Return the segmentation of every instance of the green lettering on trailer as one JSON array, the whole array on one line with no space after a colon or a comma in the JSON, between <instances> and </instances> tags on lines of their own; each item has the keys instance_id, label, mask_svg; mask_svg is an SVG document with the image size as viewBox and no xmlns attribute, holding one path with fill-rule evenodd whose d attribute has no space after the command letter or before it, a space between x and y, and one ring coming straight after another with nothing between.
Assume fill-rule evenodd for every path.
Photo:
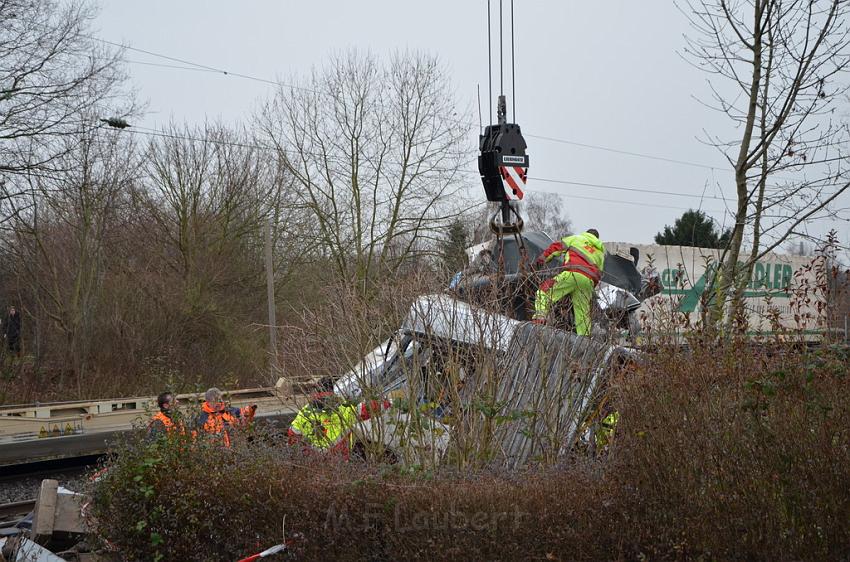
<instances>
[{"instance_id":1,"label":"green lettering on trailer","mask_svg":"<svg viewBox=\"0 0 850 562\"><path fill-rule=\"evenodd\" d=\"M748 285L752 290L744 291L744 298L790 298L789 288L793 274L792 268L785 264L764 264L757 262L754 268L752 277ZM711 263L691 289L682 289L669 287L662 274L663 295L679 295L683 296L678 308L679 312L687 313L694 312L706 290L708 276L713 276L715 268ZM664 271L668 280L672 277L670 269Z\"/></svg>"}]
</instances>

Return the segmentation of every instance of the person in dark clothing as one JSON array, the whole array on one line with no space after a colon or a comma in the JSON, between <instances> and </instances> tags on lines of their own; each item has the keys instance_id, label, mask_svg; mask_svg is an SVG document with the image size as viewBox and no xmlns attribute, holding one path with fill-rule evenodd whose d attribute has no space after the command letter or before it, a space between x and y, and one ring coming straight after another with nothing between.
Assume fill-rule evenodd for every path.
<instances>
[{"instance_id":1,"label":"person in dark clothing","mask_svg":"<svg viewBox=\"0 0 850 562\"><path fill-rule=\"evenodd\" d=\"M21 316L13 305L9 310L9 314L3 327L4 329L4 337L6 341L7 350L14 356L19 356L21 349L20 339L21 325Z\"/></svg>"}]
</instances>

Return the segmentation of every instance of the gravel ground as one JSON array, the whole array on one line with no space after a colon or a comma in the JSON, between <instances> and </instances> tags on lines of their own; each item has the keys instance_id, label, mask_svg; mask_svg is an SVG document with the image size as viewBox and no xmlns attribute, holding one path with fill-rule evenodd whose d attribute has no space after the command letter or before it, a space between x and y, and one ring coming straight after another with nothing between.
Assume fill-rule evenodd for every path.
<instances>
[{"instance_id":1,"label":"gravel ground","mask_svg":"<svg viewBox=\"0 0 850 562\"><path fill-rule=\"evenodd\" d=\"M84 473L77 471L75 472L70 472L51 474L40 474L29 477L27 476L9 481L0 481L0 503L8 503L28 500L36 498L42 480L49 478L58 480L60 485L74 491L78 491L82 490L86 478Z\"/></svg>"}]
</instances>

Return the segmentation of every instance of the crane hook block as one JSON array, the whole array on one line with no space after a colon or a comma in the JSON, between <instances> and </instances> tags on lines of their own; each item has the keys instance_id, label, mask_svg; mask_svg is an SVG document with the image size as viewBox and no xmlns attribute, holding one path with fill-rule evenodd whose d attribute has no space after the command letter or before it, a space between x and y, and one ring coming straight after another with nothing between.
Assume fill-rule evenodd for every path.
<instances>
[{"instance_id":1,"label":"crane hook block","mask_svg":"<svg viewBox=\"0 0 850 562\"><path fill-rule=\"evenodd\" d=\"M523 199L529 162L529 158L526 152L527 145L522 135L520 125L505 122L487 126L483 135L479 136L479 148L478 167L488 201L499 202Z\"/></svg>"}]
</instances>

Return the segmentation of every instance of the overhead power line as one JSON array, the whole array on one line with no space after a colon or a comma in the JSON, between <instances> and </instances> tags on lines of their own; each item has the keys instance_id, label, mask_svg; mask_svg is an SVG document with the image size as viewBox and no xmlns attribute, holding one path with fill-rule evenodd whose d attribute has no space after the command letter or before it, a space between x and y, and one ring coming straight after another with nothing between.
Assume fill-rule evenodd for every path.
<instances>
[{"instance_id":1,"label":"overhead power line","mask_svg":"<svg viewBox=\"0 0 850 562\"><path fill-rule=\"evenodd\" d=\"M160 68L164 68L197 72L218 73L217 71L211 71L204 68L182 65L152 62L129 59L124 58L123 61L127 63L132 64L155 67Z\"/></svg>"},{"instance_id":2,"label":"overhead power line","mask_svg":"<svg viewBox=\"0 0 850 562\"><path fill-rule=\"evenodd\" d=\"M330 95L329 93L307 87L290 84L212 66L169 55L108 40L96 36L86 35L90 39L120 48L179 63L182 65L165 64L127 59L127 63L180 70L212 73L250 80L270 85L281 86L322 95ZM525 136L541 140L635 157L711 170L726 171L727 168L679 159L626 150L543 135L527 134ZM474 126L475 124L458 121L459 124Z\"/></svg>"},{"instance_id":3,"label":"overhead power line","mask_svg":"<svg viewBox=\"0 0 850 562\"><path fill-rule=\"evenodd\" d=\"M269 151L277 151L275 147L253 143L241 142L205 137L194 137L176 134L145 127L135 126L131 129L127 129L122 132L130 133L140 135L149 136L194 142L215 144L223 146L229 146L241 148L248 148Z\"/></svg>"},{"instance_id":4,"label":"overhead power line","mask_svg":"<svg viewBox=\"0 0 850 562\"><path fill-rule=\"evenodd\" d=\"M144 49L139 48L93 36L86 36L92 39L103 43L123 49L141 53L190 66L200 69L223 74L271 84L277 84L273 81L245 74L232 72L222 69L176 57Z\"/></svg>"},{"instance_id":5,"label":"overhead power line","mask_svg":"<svg viewBox=\"0 0 850 562\"><path fill-rule=\"evenodd\" d=\"M324 92L319 91L309 88L281 82L238 72L229 71L223 68L219 68L177 57L172 56L108 40L92 35L86 35L89 39L130 51L136 52L189 66L164 65L155 63L139 61L126 61L135 64L139 64L184 70L189 70L206 72L250 80L270 85L283 86L318 94L324 94Z\"/></svg>"},{"instance_id":6,"label":"overhead power line","mask_svg":"<svg viewBox=\"0 0 850 562\"><path fill-rule=\"evenodd\" d=\"M695 162L641 153L612 148L603 146L584 143L546 136L530 134L526 134L525 136L542 140L592 149L599 150L636 157L684 165L706 169L724 171L729 169Z\"/></svg>"},{"instance_id":7,"label":"overhead power line","mask_svg":"<svg viewBox=\"0 0 850 562\"><path fill-rule=\"evenodd\" d=\"M246 79L270 85L275 85L308 92L320 95L331 95L331 93L315 89L268 79L204 64L177 57L108 40L92 35L84 35L89 39L120 48L179 63L184 66L133 60L127 60L128 63L186 71L205 72ZM526 134L527 137L546 141L646 159L716 171L729 171L729 167L722 167L691 161L598 145L544 135ZM456 119L456 124L474 128L475 124ZM796 181L796 178L777 177L790 181ZM488 39L488 57L489 55L489 37Z\"/></svg>"},{"instance_id":8,"label":"overhead power line","mask_svg":"<svg viewBox=\"0 0 850 562\"><path fill-rule=\"evenodd\" d=\"M135 127L131 129L125 129L121 132L140 135L157 137L194 142L207 142L213 144L275 152L279 151L276 147L255 143L196 137L170 133L144 127ZM530 180L545 183L614 190L628 192L671 195L694 198L701 200L707 199L722 200L721 197L699 195L636 187L619 186L540 177L529 177ZM651 208L665 208L679 210L688 210L692 207L685 207L652 203L586 196L570 193L568 197L586 200L614 203ZM479 171L464 169L433 168L433 171L454 172L478 176ZM555 191L541 190L541 192L559 195L568 195ZM718 210L707 210L708 212L719 213L725 212ZM319 154L307 153L312 156L323 156Z\"/></svg>"},{"instance_id":9,"label":"overhead power line","mask_svg":"<svg viewBox=\"0 0 850 562\"><path fill-rule=\"evenodd\" d=\"M617 186L602 184L545 178L528 176L528 179L547 183L555 183L613 190L653 194L665 195L703 199L709 199L725 201L723 197L707 195L701 195L686 193L645 188L633 187Z\"/></svg>"},{"instance_id":10,"label":"overhead power line","mask_svg":"<svg viewBox=\"0 0 850 562\"><path fill-rule=\"evenodd\" d=\"M181 70L207 72L251 80L270 85L278 85L320 94L326 93L312 89L284 83L191 61L186 59L107 40L94 36L88 36L92 39L109 45L178 63L179 65L130 60L129 63ZM689 161L629 151L548 136L528 134L527 137L553 142L637 157L713 170L722 170L723 168ZM724 197L699 195L655 189L621 186L538 177L529 177L535 181L566 185L631 192L725 201ZM131 133L201 142L210 142L234 146L264 150L277 150L273 147L215 139L201 139L172 134L151 129L136 127ZM624 204L654 207L679 209L680 207L652 204L630 201L616 201ZM602 201L612 201L607 199L579 196L571 193L571 197ZM470 170L458 170L462 173L478 173Z\"/></svg>"},{"instance_id":11,"label":"overhead power line","mask_svg":"<svg viewBox=\"0 0 850 562\"><path fill-rule=\"evenodd\" d=\"M655 208L670 209L682 211L694 210L694 207L687 207L641 202L607 198L578 195L572 193L568 194L560 193L555 191L539 190L535 190L541 192L556 195L566 195L571 199L578 199L602 202L608 204L620 204L650 208ZM703 209L698 206L698 210L710 213L722 214L726 211L713 209Z\"/></svg>"},{"instance_id":12,"label":"overhead power line","mask_svg":"<svg viewBox=\"0 0 850 562\"><path fill-rule=\"evenodd\" d=\"M329 95L328 93L305 87L281 82L212 66L165 54L120 43L89 35L90 39L120 48L179 63L186 66L172 65L127 59L127 63L182 70L207 72L251 80L271 85L278 85L324 95ZM631 156L713 170L726 170L726 168L678 159L636 152L542 135L526 134L527 137L553 142Z\"/></svg>"},{"instance_id":13,"label":"overhead power line","mask_svg":"<svg viewBox=\"0 0 850 562\"><path fill-rule=\"evenodd\" d=\"M693 194L649 188L621 186L548 178L533 176L529 176L528 180L550 183L630 192L687 197L700 199L725 200L718 196ZM139 134L162 137L195 142L206 142L260 150L277 151L275 147L259 144L194 137L174 134L143 127L136 127L136 130L127 130ZM479 172L472 170L458 170L462 173L479 175ZM306 153L311 156L325 156L317 153ZM453 171L446 169L440 169L439 171Z\"/></svg>"}]
</instances>

